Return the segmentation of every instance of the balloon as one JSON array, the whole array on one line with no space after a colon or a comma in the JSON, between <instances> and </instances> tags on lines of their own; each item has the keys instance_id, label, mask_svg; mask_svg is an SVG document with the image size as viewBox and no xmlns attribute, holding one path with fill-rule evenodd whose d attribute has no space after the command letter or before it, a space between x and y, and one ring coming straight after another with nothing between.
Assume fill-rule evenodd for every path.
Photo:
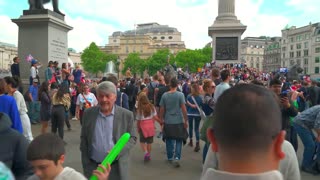
<instances>
[{"instance_id":1,"label":"balloon","mask_svg":"<svg viewBox=\"0 0 320 180\"><path fill-rule=\"evenodd\" d=\"M121 137L117 142L113 148L112 148L110 152L105 158L102 162L101 165L102 165L107 168L108 163L109 164L111 165L115 159L124 147L129 140L130 138L130 134L128 133L126 133L121 136ZM93 175L90 178L90 180L98 180L97 176ZM96 169L101 172L103 172L103 170L99 167Z\"/></svg>"}]
</instances>

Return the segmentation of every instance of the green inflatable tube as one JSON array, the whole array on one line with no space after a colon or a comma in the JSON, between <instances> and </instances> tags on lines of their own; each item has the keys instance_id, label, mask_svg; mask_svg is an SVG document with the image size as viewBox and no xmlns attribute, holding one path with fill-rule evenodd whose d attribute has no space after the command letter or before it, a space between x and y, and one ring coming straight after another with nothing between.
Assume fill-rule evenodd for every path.
<instances>
[{"instance_id":1,"label":"green inflatable tube","mask_svg":"<svg viewBox=\"0 0 320 180\"><path fill-rule=\"evenodd\" d=\"M122 150L126 144L129 140L130 138L130 134L128 133L126 133L121 136L121 137L117 142L113 148L112 148L110 152L105 158L102 162L101 165L105 166L106 168L109 163L111 165L115 159ZM97 176L93 175L90 178L90 180L98 180ZM103 172L103 170L99 167L96 169L101 172Z\"/></svg>"}]
</instances>

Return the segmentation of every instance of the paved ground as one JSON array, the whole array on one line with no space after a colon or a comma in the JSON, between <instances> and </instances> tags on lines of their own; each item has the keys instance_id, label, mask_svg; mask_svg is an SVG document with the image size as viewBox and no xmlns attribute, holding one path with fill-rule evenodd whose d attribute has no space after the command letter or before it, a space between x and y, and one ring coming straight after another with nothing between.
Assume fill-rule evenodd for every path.
<instances>
[{"instance_id":1,"label":"paved ground","mask_svg":"<svg viewBox=\"0 0 320 180\"><path fill-rule=\"evenodd\" d=\"M148 163L144 163L143 158L143 154L138 143L131 152L131 157L130 166L131 168L130 173L132 177L131 180L139 180L143 179L154 180L198 180L200 176L202 170L202 166L201 159L202 154L199 151L198 153L194 152L192 148L188 146L184 146L182 154L181 167L177 169L173 167L166 162L165 145L160 139L156 138L153 146L152 160ZM65 140L67 144L66 148L67 152L65 165L72 167L81 172L82 172L82 168L81 163L79 146L80 142L80 123L77 121L71 121L72 127L72 131L65 131ZM315 176L308 174L302 173L302 180L319 180L319 176ZM32 128L34 136L39 135L40 131L40 124L36 125L32 125ZM300 141L298 155L299 161L301 160L301 156L303 148Z\"/></svg>"}]
</instances>

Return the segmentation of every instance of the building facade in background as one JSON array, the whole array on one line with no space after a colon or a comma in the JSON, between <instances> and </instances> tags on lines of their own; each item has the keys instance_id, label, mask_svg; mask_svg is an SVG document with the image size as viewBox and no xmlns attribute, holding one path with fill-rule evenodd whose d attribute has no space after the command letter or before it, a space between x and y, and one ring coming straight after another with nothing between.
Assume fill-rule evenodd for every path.
<instances>
[{"instance_id":1,"label":"building facade in background","mask_svg":"<svg viewBox=\"0 0 320 180\"><path fill-rule=\"evenodd\" d=\"M266 72L278 72L281 67L281 37L274 37L269 40L271 40L264 50L264 54L263 71Z\"/></svg>"},{"instance_id":2,"label":"building facade in background","mask_svg":"<svg viewBox=\"0 0 320 180\"><path fill-rule=\"evenodd\" d=\"M135 52L139 53L142 59L146 59L158 50L163 49L169 49L172 54L176 54L181 51L185 51L185 45L181 38L181 33L176 28L170 27L167 25L161 25L157 23L147 23L145 24L138 24L136 29L123 32L119 31L114 32L108 39L109 43L105 46L99 47L103 52L110 53L118 55L120 62L120 70L122 67L123 60L127 57L129 53L133 53Z\"/></svg>"},{"instance_id":3,"label":"building facade in background","mask_svg":"<svg viewBox=\"0 0 320 180\"><path fill-rule=\"evenodd\" d=\"M13 58L17 56L17 47L15 45L7 43L1 42L0 43L0 72L6 72L10 71L11 64L13 64Z\"/></svg>"},{"instance_id":4,"label":"building facade in background","mask_svg":"<svg viewBox=\"0 0 320 180\"><path fill-rule=\"evenodd\" d=\"M295 65L297 65L304 70L303 74L308 74L312 76L316 75L320 73L320 23L311 24L298 28L294 26L282 30L281 49L281 63L282 67L287 67L289 68Z\"/></svg>"},{"instance_id":5,"label":"building facade in background","mask_svg":"<svg viewBox=\"0 0 320 180\"><path fill-rule=\"evenodd\" d=\"M271 41L269 38L262 36L260 37L248 37L244 38L241 42L241 63L246 63L247 67L252 68L258 69L259 71L263 71L264 53L265 48L266 48Z\"/></svg>"}]
</instances>

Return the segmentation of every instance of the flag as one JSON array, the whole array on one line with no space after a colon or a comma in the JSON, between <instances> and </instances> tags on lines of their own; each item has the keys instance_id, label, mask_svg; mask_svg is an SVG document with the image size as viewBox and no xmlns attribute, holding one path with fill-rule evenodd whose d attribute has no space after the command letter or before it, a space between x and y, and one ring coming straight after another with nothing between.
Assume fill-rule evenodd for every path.
<instances>
[{"instance_id":1,"label":"flag","mask_svg":"<svg viewBox=\"0 0 320 180\"><path fill-rule=\"evenodd\" d=\"M30 53L25 59L27 62L31 62L32 60L33 59L34 59Z\"/></svg>"}]
</instances>

